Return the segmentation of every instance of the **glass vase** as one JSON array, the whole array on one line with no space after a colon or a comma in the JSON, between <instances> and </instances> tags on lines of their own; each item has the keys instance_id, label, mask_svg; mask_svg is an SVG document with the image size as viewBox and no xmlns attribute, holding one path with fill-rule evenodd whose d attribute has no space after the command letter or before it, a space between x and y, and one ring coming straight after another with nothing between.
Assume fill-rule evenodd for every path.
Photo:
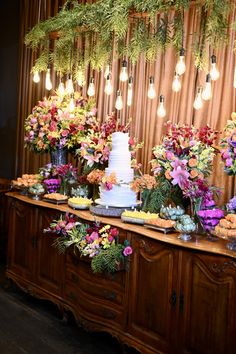
<instances>
[{"instance_id":1,"label":"glass vase","mask_svg":"<svg viewBox=\"0 0 236 354\"><path fill-rule=\"evenodd\" d=\"M63 148L58 148L55 150L50 151L51 163L54 165L64 165L68 163L68 153L67 149Z\"/></svg>"}]
</instances>

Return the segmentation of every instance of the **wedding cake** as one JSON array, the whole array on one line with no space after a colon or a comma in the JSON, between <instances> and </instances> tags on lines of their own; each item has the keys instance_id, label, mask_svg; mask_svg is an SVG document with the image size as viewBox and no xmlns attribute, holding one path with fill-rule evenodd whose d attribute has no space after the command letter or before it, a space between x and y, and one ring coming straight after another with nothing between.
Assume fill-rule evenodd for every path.
<instances>
[{"instance_id":1,"label":"wedding cake","mask_svg":"<svg viewBox=\"0 0 236 354\"><path fill-rule=\"evenodd\" d=\"M103 185L100 186L100 198L101 204L109 206L126 207L133 206L137 204L137 197L135 192L131 189L129 184L134 178L134 171L131 167L131 154L129 150L129 138L128 133L116 132L112 134L112 149L110 153L109 158L108 168L105 169L105 175L108 176L115 172L116 177L118 184L113 185L112 189L108 190L107 191Z\"/></svg>"}]
</instances>

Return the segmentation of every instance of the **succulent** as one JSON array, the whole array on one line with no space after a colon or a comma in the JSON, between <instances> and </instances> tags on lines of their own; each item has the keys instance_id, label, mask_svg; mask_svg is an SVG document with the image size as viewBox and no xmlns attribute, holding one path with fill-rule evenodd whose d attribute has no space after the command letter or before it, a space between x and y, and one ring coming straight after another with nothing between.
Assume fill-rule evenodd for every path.
<instances>
[{"instance_id":1,"label":"succulent","mask_svg":"<svg viewBox=\"0 0 236 354\"><path fill-rule=\"evenodd\" d=\"M185 211L180 207L179 206L175 207L171 207L171 205L170 205L167 207L162 206L160 210L160 217L164 219L177 220L183 215L184 215Z\"/></svg>"},{"instance_id":2,"label":"succulent","mask_svg":"<svg viewBox=\"0 0 236 354\"><path fill-rule=\"evenodd\" d=\"M196 229L196 225L189 215L185 214L184 214L177 220L175 228L177 231L185 233L190 233L195 231Z\"/></svg>"}]
</instances>

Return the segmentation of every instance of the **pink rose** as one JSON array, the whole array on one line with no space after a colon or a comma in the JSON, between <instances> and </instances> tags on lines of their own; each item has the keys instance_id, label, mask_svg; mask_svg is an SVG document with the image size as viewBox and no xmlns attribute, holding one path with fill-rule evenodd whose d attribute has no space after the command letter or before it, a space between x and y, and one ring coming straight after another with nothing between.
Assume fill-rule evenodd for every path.
<instances>
[{"instance_id":1,"label":"pink rose","mask_svg":"<svg viewBox=\"0 0 236 354\"><path fill-rule=\"evenodd\" d=\"M132 254L133 252L132 248L129 246L128 246L124 248L123 253L124 256L128 256Z\"/></svg>"}]
</instances>

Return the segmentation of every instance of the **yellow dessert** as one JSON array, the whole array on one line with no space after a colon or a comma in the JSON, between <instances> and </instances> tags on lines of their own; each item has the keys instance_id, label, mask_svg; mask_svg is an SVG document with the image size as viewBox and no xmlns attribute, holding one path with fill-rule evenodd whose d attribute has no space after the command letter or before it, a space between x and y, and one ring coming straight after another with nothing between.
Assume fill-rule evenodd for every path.
<instances>
[{"instance_id":1,"label":"yellow dessert","mask_svg":"<svg viewBox=\"0 0 236 354\"><path fill-rule=\"evenodd\" d=\"M71 197L73 198L69 198L68 202L76 205L88 205L92 204L93 201L91 199L80 197Z\"/></svg>"},{"instance_id":2,"label":"yellow dessert","mask_svg":"<svg viewBox=\"0 0 236 354\"><path fill-rule=\"evenodd\" d=\"M121 216L137 219L141 219L145 220L156 219L158 218L158 214L154 213L147 212L141 211L133 211L125 210L122 214Z\"/></svg>"}]
</instances>

